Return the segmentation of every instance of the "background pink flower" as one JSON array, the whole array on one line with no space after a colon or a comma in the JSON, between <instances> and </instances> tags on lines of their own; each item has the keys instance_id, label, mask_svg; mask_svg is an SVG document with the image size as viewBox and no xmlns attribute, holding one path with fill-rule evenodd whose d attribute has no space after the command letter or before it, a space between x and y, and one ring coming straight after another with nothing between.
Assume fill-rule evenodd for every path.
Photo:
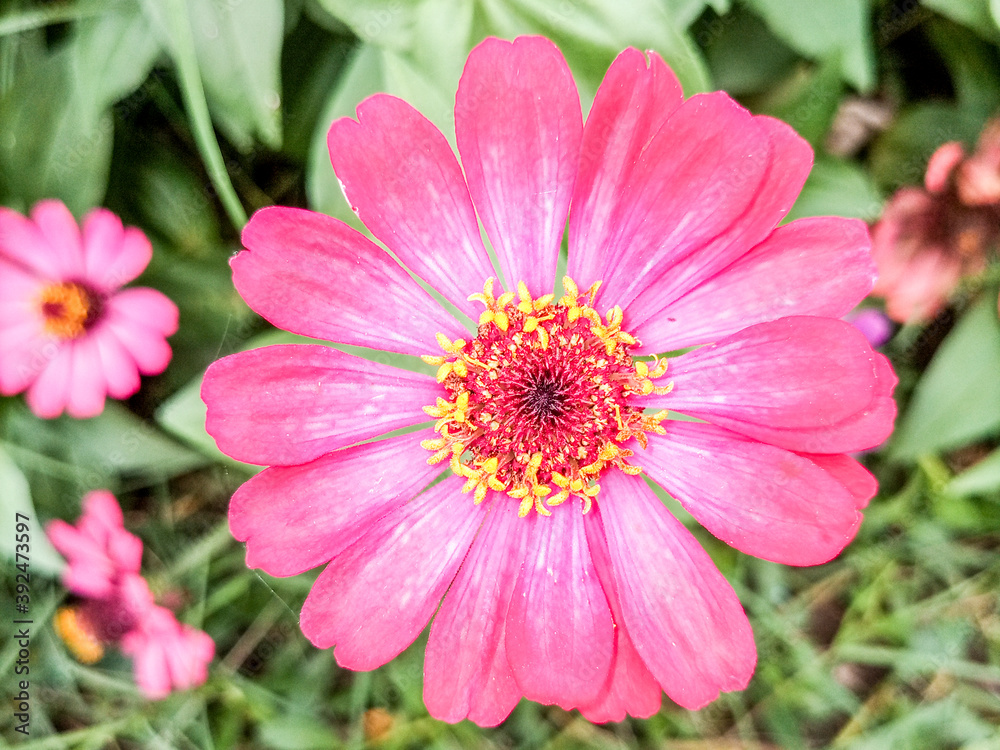
<instances>
[{"instance_id":1,"label":"background pink flower","mask_svg":"<svg viewBox=\"0 0 1000 750\"><path fill-rule=\"evenodd\" d=\"M54 620L55 630L80 661L91 663L101 659L106 644L118 644L123 652L133 657L137 684L147 697L154 699L165 697L172 690L186 689L204 682L207 677L207 666L214 655L214 644L208 634L178 622L172 611L156 605L146 582L139 574L142 551L142 541L124 529L121 509L111 492L101 490L89 493L83 500L83 513L76 526L57 519L48 524L46 531L54 547L67 558L68 565L63 575L64 586L82 599L78 603L60 608Z\"/></svg>"},{"instance_id":2,"label":"background pink flower","mask_svg":"<svg viewBox=\"0 0 1000 750\"><path fill-rule=\"evenodd\" d=\"M162 373L171 358L171 350L165 339L177 330L178 310L161 292L147 288L119 289L145 270L153 251L145 234L133 227L124 228L117 216L100 207L90 212L80 227L63 203L46 199L33 206L30 219L0 206L0 393L8 396L27 390L27 402L36 415L49 419L66 411L75 418L92 417L102 412L106 396L123 399L138 391L141 375Z\"/></svg>"},{"instance_id":3,"label":"background pink flower","mask_svg":"<svg viewBox=\"0 0 1000 750\"><path fill-rule=\"evenodd\" d=\"M437 367L437 377L365 361L324 346L275 346L233 355L211 365L203 385L210 432L229 456L268 467L237 490L230 507L231 530L247 547L247 564L282 577L328 563L302 608L301 629L348 669L371 670L400 654L433 618L426 652L424 698L433 717L497 725L522 696L604 721L654 714L662 692L691 709L747 684L756 661L752 632L735 594L689 531L669 513L638 472L660 483L712 533L744 552L793 565L813 565L833 558L853 538L876 482L848 453L877 445L890 433L895 413L892 368L843 317L870 290L874 274L866 228L860 222L829 218L806 219L775 228L792 204L812 166L809 146L782 122L752 115L721 92L684 99L675 76L656 54L625 50L609 69L584 126L574 81L559 51L545 39L523 36L512 43L488 38L468 58L456 99L456 138L462 166L441 133L404 101L380 94L361 102L356 120L338 119L327 137L334 165L349 201L374 237L480 326L473 334L448 314L382 249L338 220L298 209L264 208L244 228L245 251L232 260L235 286L252 308L276 325L300 334L419 356ZM562 298L553 294L559 251L568 219L569 268ZM481 241L481 221L509 290L494 291L490 278L498 276ZM425 423L430 414L436 426L370 443L390 430ZM642 356L695 347L668 362ZM439 459L454 471L438 483ZM700 421L666 419L668 409Z\"/></svg>"}]
</instances>

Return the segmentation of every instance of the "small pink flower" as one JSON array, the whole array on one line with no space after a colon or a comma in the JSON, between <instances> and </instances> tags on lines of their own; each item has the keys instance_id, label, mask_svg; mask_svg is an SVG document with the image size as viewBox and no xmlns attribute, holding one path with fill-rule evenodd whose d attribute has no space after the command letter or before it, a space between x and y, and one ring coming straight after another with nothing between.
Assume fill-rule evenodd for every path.
<instances>
[{"instance_id":1,"label":"small pink flower","mask_svg":"<svg viewBox=\"0 0 1000 750\"><path fill-rule=\"evenodd\" d=\"M896 192L887 204L880 219L872 229L872 254L880 272L872 294L885 298L887 315L898 322L918 322L933 318L962 279L980 273L986 268L988 256L1000 239L1000 119L987 124L972 156L967 156L961 144L949 141L938 148L928 162L923 188L905 187Z\"/></svg>"},{"instance_id":2,"label":"small pink flower","mask_svg":"<svg viewBox=\"0 0 1000 750\"><path fill-rule=\"evenodd\" d=\"M123 652L133 657L137 684L148 698L163 698L173 689L185 689L203 683L207 677L207 666L214 654L214 644L208 634L177 622L172 612L155 604L146 582L139 574L142 550L142 542L124 529L122 512L113 495L106 491L93 491L83 498L84 512L75 527L57 519L49 522L46 531L52 543L67 559L68 565L63 577L64 585L81 598L78 603L60 608L54 619L55 630L79 660L91 664L102 658L106 644L118 644Z\"/></svg>"},{"instance_id":3,"label":"small pink flower","mask_svg":"<svg viewBox=\"0 0 1000 750\"><path fill-rule=\"evenodd\" d=\"M139 390L140 374L151 375L164 371L172 352L165 339L177 330L178 310L164 294L150 288L119 289L143 272L153 253L146 235L134 227L124 228L116 215L100 207L90 212L80 228L63 203L45 199L34 206L30 219L0 206L0 394L11 395L27 390L27 402L37 416L50 419L66 411L75 418L92 417L102 412L106 395L122 400Z\"/></svg>"},{"instance_id":4,"label":"small pink flower","mask_svg":"<svg viewBox=\"0 0 1000 750\"><path fill-rule=\"evenodd\" d=\"M436 368L436 376L381 365L322 346L277 346L236 354L212 364L203 383L208 429L228 455L269 467L238 489L230 506L230 529L247 544L247 564L284 577L328 563L302 608L301 629L317 647L332 647L341 666L368 671L394 658L430 624L423 697L433 717L495 726L523 696L604 721L654 714L663 692L690 709L747 685L757 660L749 622L731 588L690 532L659 502L640 472L667 489L711 532L744 552L791 565L812 565L832 559L853 538L877 483L848 453L877 445L890 433L895 413L892 368L843 317L869 292L874 274L866 227L855 220L814 217L778 227L811 169L812 151L786 124L749 113L722 92L684 99L675 76L656 54L625 50L610 67L584 125L574 81L560 52L546 39L525 36L512 42L488 39L471 52L455 100L458 163L444 135L403 100L376 94L330 128L332 162L350 203L375 237L479 327L468 328L443 310L391 256L344 223L310 211L274 207L257 212L243 232L244 251L233 259L234 283L248 304L277 326L308 336L417 356ZM561 297L553 288L567 219L569 259ZM434 426L371 442L391 430L425 424L430 415ZM480 221L500 263L496 270L481 240ZM699 420L672 420L667 409ZM693 349L669 360L658 353Z\"/></svg>"}]
</instances>

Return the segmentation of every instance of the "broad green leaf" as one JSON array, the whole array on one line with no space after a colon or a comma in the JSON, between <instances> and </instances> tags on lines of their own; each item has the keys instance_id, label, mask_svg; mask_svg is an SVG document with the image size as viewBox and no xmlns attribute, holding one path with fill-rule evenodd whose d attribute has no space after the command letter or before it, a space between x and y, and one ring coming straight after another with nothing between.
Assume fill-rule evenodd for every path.
<instances>
[{"instance_id":1,"label":"broad green leaf","mask_svg":"<svg viewBox=\"0 0 1000 750\"><path fill-rule=\"evenodd\" d=\"M995 39L997 35L997 28L991 12L995 0L921 0L921 5L937 12L944 16L973 30L988 39Z\"/></svg>"},{"instance_id":2,"label":"broad green leaf","mask_svg":"<svg viewBox=\"0 0 1000 750\"><path fill-rule=\"evenodd\" d=\"M834 120L844 92L844 87L839 74L839 60L835 55L810 71L800 70L789 78L768 96L761 107L762 113L771 115L788 123L815 148L819 149Z\"/></svg>"},{"instance_id":3,"label":"broad green leaf","mask_svg":"<svg viewBox=\"0 0 1000 750\"><path fill-rule=\"evenodd\" d=\"M44 519L39 518L33 506L29 484L25 476L7 453L0 447L0 519L0 554L11 560L15 560L15 521L17 512L28 517L29 533L29 558L30 570L52 575L58 574L64 566L64 561L48 540L44 532ZM13 581L13 574L9 580Z\"/></svg>"},{"instance_id":4,"label":"broad green leaf","mask_svg":"<svg viewBox=\"0 0 1000 750\"><path fill-rule=\"evenodd\" d=\"M151 70L161 50L154 32L136 0L128 0L112 6L108 12L98 16L85 18L76 26L73 61L75 77L81 90L75 92L89 99L97 110L102 110L139 88Z\"/></svg>"},{"instance_id":5,"label":"broad green leaf","mask_svg":"<svg viewBox=\"0 0 1000 750\"><path fill-rule=\"evenodd\" d=\"M86 94L86 88L78 85L75 59L79 37L73 37L51 54L31 47L16 67L14 81L0 100L0 201L24 211L41 198L54 197L63 200L75 214L80 215L101 202L105 192L113 140L112 116Z\"/></svg>"},{"instance_id":6,"label":"broad green leaf","mask_svg":"<svg viewBox=\"0 0 1000 750\"><path fill-rule=\"evenodd\" d=\"M996 294L983 294L981 299L965 315L941 345L917 386L912 399L898 427L891 446L892 453L897 459L910 460L924 454L955 448L1000 429L1000 343L1000 322L997 317Z\"/></svg>"},{"instance_id":7,"label":"broad green leaf","mask_svg":"<svg viewBox=\"0 0 1000 750\"><path fill-rule=\"evenodd\" d=\"M853 163L828 157L817 159L800 195L785 219L790 220L804 217L832 215L872 220L880 214L884 199L864 169Z\"/></svg>"},{"instance_id":8,"label":"broad green leaf","mask_svg":"<svg viewBox=\"0 0 1000 750\"><path fill-rule=\"evenodd\" d=\"M735 95L739 95L761 91L787 77L798 57L792 49L773 34L761 18L739 6L726 16L714 18L699 25L694 33L696 41L705 49L705 55L715 87ZM836 71L839 76L839 63Z\"/></svg>"},{"instance_id":9,"label":"broad green leaf","mask_svg":"<svg viewBox=\"0 0 1000 750\"><path fill-rule=\"evenodd\" d=\"M799 0L748 0L748 6L760 14L775 33L796 50L811 58L826 58L839 54L843 79L862 91L870 91L875 83L875 65L873 45L870 28L871 0L829 0L813 3L804 3Z\"/></svg>"},{"instance_id":10,"label":"broad green leaf","mask_svg":"<svg viewBox=\"0 0 1000 750\"><path fill-rule=\"evenodd\" d=\"M960 496L993 493L1000 489L1000 449L996 449L988 456L954 478L947 486L947 493Z\"/></svg>"},{"instance_id":11,"label":"broad green leaf","mask_svg":"<svg viewBox=\"0 0 1000 750\"><path fill-rule=\"evenodd\" d=\"M289 715L264 721L259 728L258 738L264 746L278 750L313 750L317 748L337 748L342 746L337 734L327 725L306 714L297 716Z\"/></svg>"},{"instance_id":12,"label":"broad green leaf","mask_svg":"<svg viewBox=\"0 0 1000 750\"><path fill-rule=\"evenodd\" d=\"M280 113L280 59L284 28L284 10L282 0L242 0L238 3L223 3L186 0L187 22L190 27L205 93L214 118L234 143L243 150L250 150L255 136L272 148L280 147L281 138ZM174 19L166 17L170 10L158 2L147 1L142 5L169 50L177 55L177 30Z\"/></svg>"}]
</instances>

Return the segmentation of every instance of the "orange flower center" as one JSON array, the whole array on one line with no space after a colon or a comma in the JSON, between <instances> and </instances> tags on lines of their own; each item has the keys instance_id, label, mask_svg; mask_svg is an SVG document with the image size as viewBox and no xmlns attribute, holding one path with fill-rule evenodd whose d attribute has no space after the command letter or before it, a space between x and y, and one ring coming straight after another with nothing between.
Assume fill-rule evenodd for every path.
<instances>
[{"instance_id":1,"label":"orange flower center","mask_svg":"<svg viewBox=\"0 0 1000 750\"><path fill-rule=\"evenodd\" d=\"M79 282L60 282L50 284L43 289L38 299L38 307L43 318L45 332L63 339L72 339L82 336L96 320L101 310L102 300L99 294Z\"/></svg>"},{"instance_id":2,"label":"orange flower center","mask_svg":"<svg viewBox=\"0 0 1000 750\"><path fill-rule=\"evenodd\" d=\"M475 502L481 503L489 489L504 493L520 501L519 515L526 516L533 508L542 515L573 496L580 498L586 513L601 489L596 480L605 467L614 466L632 475L642 470L627 461L634 453L622 445L633 437L645 448L647 432L662 434L666 410L648 416L630 402L630 396L669 392L673 384L657 387L652 381L666 374L667 360L634 360L629 351L639 342L621 327L623 312L616 306L602 318L592 306L599 283L582 295L573 280L563 277L565 293L557 302L551 294L533 299L522 281L518 286L519 302L512 291L493 297L493 278L486 282L483 293L468 298L485 304L475 339L451 341L441 333L437 338L447 356L424 356L426 362L439 366L437 378L449 395L423 410L437 419L435 430L440 436L420 444L434 453L427 461L432 464L449 459L453 472L467 479L463 492L474 492Z\"/></svg>"},{"instance_id":3,"label":"orange flower center","mask_svg":"<svg viewBox=\"0 0 1000 750\"><path fill-rule=\"evenodd\" d=\"M56 633L67 646L79 662L86 664L93 664L100 660L104 653L103 645L89 622L81 613L78 607L72 606L65 606L58 609L53 620L53 626Z\"/></svg>"}]
</instances>

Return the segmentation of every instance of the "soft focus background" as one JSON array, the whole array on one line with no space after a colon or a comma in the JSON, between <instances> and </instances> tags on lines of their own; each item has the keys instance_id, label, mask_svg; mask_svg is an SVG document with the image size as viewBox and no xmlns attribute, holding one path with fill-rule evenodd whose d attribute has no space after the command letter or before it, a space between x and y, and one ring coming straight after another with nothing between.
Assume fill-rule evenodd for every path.
<instances>
[{"instance_id":1,"label":"soft focus background","mask_svg":"<svg viewBox=\"0 0 1000 750\"><path fill-rule=\"evenodd\" d=\"M816 165L792 215L838 214L876 221L896 188L921 183L929 155L943 142L959 139L970 153L984 124L1000 109L1000 2L991 0L333 0L1 0L0 5L0 203L25 212L38 198L59 197L79 216L102 204L151 236L156 256L138 283L165 291L182 310L171 366L126 403L110 401L100 418L38 420L19 397L0 399L0 549L4 562L0 694L13 691L17 644L7 636L13 611L13 517L16 510L32 516L31 737L14 734L9 701L0 714L3 741L27 748L164 748L501 747L733 749L796 748L1000 748L1000 345L995 247L983 246L987 269L963 280L933 319L894 326L883 349L900 373L898 430L889 444L863 458L882 483L857 539L835 562L799 570L746 557L695 529L740 596L755 631L760 657L751 686L695 713L666 704L649 720L594 727L573 713L525 702L496 730L429 719L421 699L423 639L379 671L355 674L337 668L330 651L316 651L298 631L297 613L316 573L278 580L245 568L243 548L229 537L225 516L229 495L253 470L222 457L204 431L199 375L217 357L276 338L233 291L228 266L247 212L275 203L308 207L350 220L325 150L326 128L373 91L388 91L411 102L452 136L452 101L465 56L484 35L545 34L561 46L588 104L609 63L625 45L657 50L675 69L687 93L724 88L754 112L772 114L791 123L816 149ZM127 659L113 652L94 667L76 663L46 623L67 594L54 575L59 559L43 540L42 522L55 517L76 520L84 492L105 487L119 495L128 528L145 542L144 572L161 601L214 638L218 650L206 685L153 704L140 698Z\"/></svg>"}]
</instances>

